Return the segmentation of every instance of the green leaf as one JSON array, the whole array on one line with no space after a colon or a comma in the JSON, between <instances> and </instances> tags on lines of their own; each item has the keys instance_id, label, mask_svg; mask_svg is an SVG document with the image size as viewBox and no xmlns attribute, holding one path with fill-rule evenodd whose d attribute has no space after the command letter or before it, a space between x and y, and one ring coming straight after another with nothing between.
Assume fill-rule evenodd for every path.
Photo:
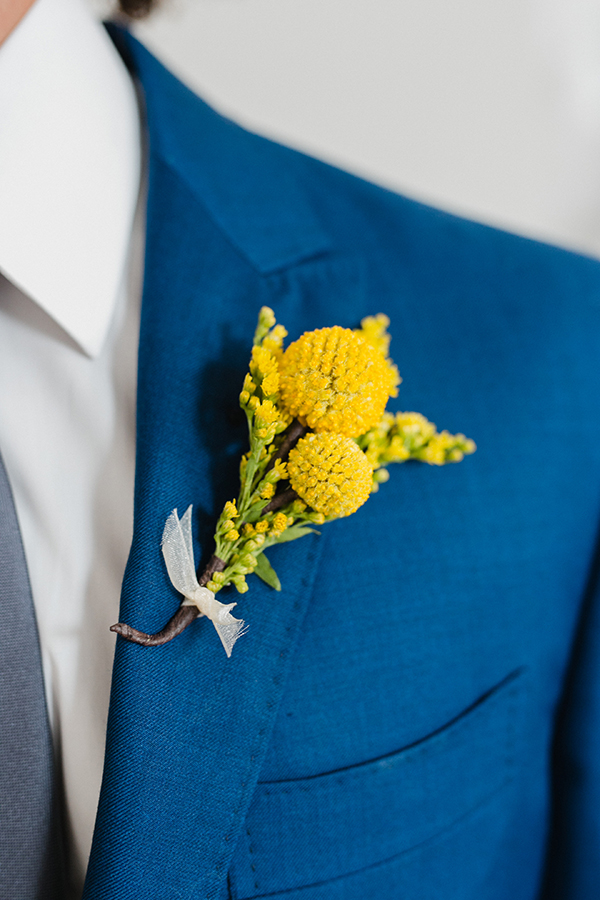
<instances>
[{"instance_id":1,"label":"green leaf","mask_svg":"<svg viewBox=\"0 0 600 900\"><path fill-rule=\"evenodd\" d=\"M311 533L320 534L320 532L315 529L299 524L297 525L293 525L285 530L277 539L276 543L281 543L288 542L307 535Z\"/></svg>"},{"instance_id":2,"label":"green leaf","mask_svg":"<svg viewBox=\"0 0 600 900\"><path fill-rule=\"evenodd\" d=\"M254 570L254 574L258 575L266 584L278 591L281 591L281 583L276 573L264 553L261 553L257 558L257 564Z\"/></svg>"}]
</instances>

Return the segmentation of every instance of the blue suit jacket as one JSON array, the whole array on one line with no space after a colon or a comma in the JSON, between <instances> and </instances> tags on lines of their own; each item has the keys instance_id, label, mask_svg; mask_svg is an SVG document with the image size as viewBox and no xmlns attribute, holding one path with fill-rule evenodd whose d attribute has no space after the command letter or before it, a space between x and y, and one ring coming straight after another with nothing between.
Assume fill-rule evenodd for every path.
<instances>
[{"instance_id":1,"label":"blue suit jacket","mask_svg":"<svg viewBox=\"0 0 600 900\"><path fill-rule=\"evenodd\" d=\"M271 553L285 588L278 595L256 579L238 607L250 629L227 660L213 628L200 619L173 643L155 650L117 642L105 771L85 900L200 900L281 897L291 900L529 900L539 897L596 900L600 894L600 632L594 561L600 502L600 266L594 261L449 216L379 188L249 133L218 115L178 82L130 36L116 35L143 88L148 118L150 157L146 263L140 342L135 532L123 588L122 619L150 632L159 628L179 605L158 550L167 513L193 503L196 559L210 555L213 524L224 500L237 493L237 462L247 440L237 401L258 308L267 303L296 338L303 330L334 324L354 327L365 314L384 311L392 317L393 355L404 377L397 407L422 411L441 427L464 431L478 442L477 455L444 470L416 463L392 468L390 481L357 514Z\"/></svg>"}]
</instances>

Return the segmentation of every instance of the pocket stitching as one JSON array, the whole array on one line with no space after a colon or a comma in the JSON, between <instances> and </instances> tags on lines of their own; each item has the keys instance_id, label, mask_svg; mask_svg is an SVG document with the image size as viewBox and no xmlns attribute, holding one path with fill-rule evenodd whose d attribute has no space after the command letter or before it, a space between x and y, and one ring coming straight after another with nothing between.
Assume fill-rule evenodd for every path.
<instances>
[{"instance_id":1,"label":"pocket stitching","mask_svg":"<svg viewBox=\"0 0 600 900\"><path fill-rule=\"evenodd\" d=\"M294 792L310 793L333 783L351 785L356 779L385 774L397 764L401 765L417 763L424 754L432 753L436 755L444 752L444 745L454 738L460 727L477 728L477 719L485 715L494 715L493 702L500 703L506 717L503 732L504 746L499 757L503 764L503 774L500 782L452 819L422 839L395 854L314 884L327 883L391 861L444 834L487 803L513 780L518 705L523 692L527 667L523 666L513 671L450 721L424 738L389 755L347 768L309 778L284 782L261 782L256 787L264 797L288 795ZM250 825L247 820L244 835L246 861L252 873L250 877L255 891L260 891L261 876L257 873L252 854L254 850ZM310 883L266 894L252 896L273 896L310 887Z\"/></svg>"},{"instance_id":2,"label":"pocket stitching","mask_svg":"<svg viewBox=\"0 0 600 900\"><path fill-rule=\"evenodd\" d=\"M365 777L368 768L372 768L372 773L385 772L406 760L410 761L415 760L441 746L454 736L455 732L460 728L475 721L479 713L485 713L495 698L504 696L505 700L514 704L519 695L526 667L519 667L482 695L473 703L448 722L419 740L389 754L336 770L302 778L277 781L257 782L257 791L266 796L287 795L296 791L306 793L319 789L328 780L335 780L339 784ZM510 716L507 734L514 726L514 716ZM514 743L514 734L510 733L510 740L506 743ZM504 761L508 765L509 755Z\"/></svg>"},{"instance_id":3,"label":"pocket stitching","mask_svg":"<svg viewBox=\"0 0 600 900\"><path fill-rule=\"evenodd\" d=\"M358 868L324 880L264 894L254 896L251 900L263 900L263 898L278 897L322 886L354 876L375 868L387 865L436 841L448 834L493 800L513 779L512 774L507 772L507 776L504 781L478 802L455 819L426 838L397 853L385 858Z\"/></svg>"}]
</instances>

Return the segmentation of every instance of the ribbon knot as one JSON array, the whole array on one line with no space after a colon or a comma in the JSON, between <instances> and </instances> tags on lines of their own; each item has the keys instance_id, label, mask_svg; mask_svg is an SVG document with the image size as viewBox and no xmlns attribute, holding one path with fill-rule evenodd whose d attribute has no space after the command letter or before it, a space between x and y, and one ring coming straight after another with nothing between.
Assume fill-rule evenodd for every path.
<instances>
[{"instance_id":1,"label":"ribbon knot","mask_svg":"<svg viewBox=\"0 0 600 900\"><path fill-rule=\"evenodd\" d=\"M193 551L191 522L192 506L190 505L180 521L176 508L167 518L162 537L162 550L168 574L173 585L184 596L183 605L196 606L201 616L205 616L211 620L223 645L227 656L231 656L232 648L239 637L245 633L244 622L233 617L230 612L237 603L223 604L217 600L214 593L207 588L199 584L196 574Z\"/></svg>"}]
</instances>

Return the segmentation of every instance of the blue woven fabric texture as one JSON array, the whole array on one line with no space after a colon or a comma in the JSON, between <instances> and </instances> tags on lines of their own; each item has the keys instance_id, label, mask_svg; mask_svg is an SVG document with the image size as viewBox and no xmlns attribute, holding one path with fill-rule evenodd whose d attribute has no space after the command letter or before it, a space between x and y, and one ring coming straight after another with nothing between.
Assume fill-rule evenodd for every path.
<instances>
[{"instance_id":1,"label":"blue woven fabric texture","mask_svg":"<svg viewBox=\"0 0 600 900\"><path fill-rule=\"evenodd\" d=\"M323 526L322 534L277 547L270 556L284 586L280 595L255 579L237 609L250 628L228 661L212 629L199 619L175 642L157 650L117 642L103 786L85 900L215 900L281 896L301 900L539 900L543 890L562 900L596 900L600 893L599 653L594 569L600 504L600 267L597 262L437 212L251 134L211 111L129 36L114 32L145 92L150 152L146 266L139 354L138 435L134 538L122 594L122 619L146 631L160 628L180 603L160 559L160 536L168 513L194 504L195 559L210 556L215 517L237 490L237 466L247 438L237 403L258 308L269 304L294 339L305 330L333 324L354 327L367 314L383 311L392 318L392 352L404 379L395 408L421 411L441 427L474 437L479 450L459 465L442 468L410 463L392 468L390 480L356 515Z\"/></svg>"},{"instance_id":2,"label":"blue woven fabric texture","mask_svg":"<svg viewBox=\"0 0 600 900\"><path fill-rule=\"evenodd\" d=\"M0 632L0 897L10 900L61 900L63 895L61 844L50 732L44 693L38 634L23 547L11 490L3 461L0 456L0 607L2 611L2 628Z\"/></svg>"}]
</instances>

